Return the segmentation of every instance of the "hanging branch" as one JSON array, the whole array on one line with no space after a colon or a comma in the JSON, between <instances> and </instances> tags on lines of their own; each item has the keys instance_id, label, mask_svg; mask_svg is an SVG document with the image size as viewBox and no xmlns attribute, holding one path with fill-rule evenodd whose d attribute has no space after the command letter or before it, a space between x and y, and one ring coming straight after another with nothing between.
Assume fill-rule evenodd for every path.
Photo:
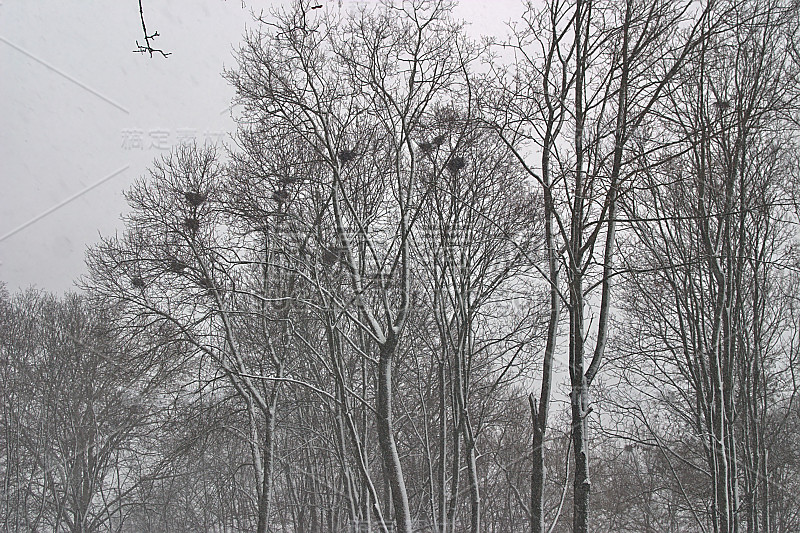
<instances>
[{"instance_id":1,"label":"hanging branch","mask_svg":"<svg viewBox=\"0 0 800 533\"><path fill-rule=\"evenodd\" d=\"M143 13L142 0L139 0L139 9L145 44L143 45L136 41L137 49L133 51L141 54L148 53L152 59L154 53L160 53L165 58L171 54L171 52L165 52L161 49L153 48L151 42L160 35L157 31L149 35L148 34Z\"/></svg>"}]
</instances>

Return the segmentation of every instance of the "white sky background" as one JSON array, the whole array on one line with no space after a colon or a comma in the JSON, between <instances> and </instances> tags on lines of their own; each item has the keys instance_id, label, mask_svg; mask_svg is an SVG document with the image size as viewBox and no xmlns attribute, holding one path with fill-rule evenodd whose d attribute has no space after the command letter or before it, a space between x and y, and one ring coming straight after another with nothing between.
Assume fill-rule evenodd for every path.
<instances>
[{"instance_id":1,"label":"white sky background","mask_svg":"<svg viewBox=\"0 0 800 533\"><path fill-rule=\"evenodd\" d=\"M158 157L183 140L194 138L198 143L226 140L235 127L227 108L234 93L221 76L224 67L235 67L233 52L246 26L253 24L249 9L264 10L288 2L261 0L228 0L145 0L143 4L149 32L159 31L155 46L172 53L167 59L131 53L142 37L137 0L0 0L0 184L0 279L12 291L31 286L58 292L74 288L73 281L85 272L85 247L123 228L119 216L127 209L122 192ZM505 22L523 12L521 0L462 0L455 14L469 22L471 35L506 34ZM319 0L329 8L338 9L339 1ZM345 8L358 2L344 0Z\"/></svg>"}]
</instances>

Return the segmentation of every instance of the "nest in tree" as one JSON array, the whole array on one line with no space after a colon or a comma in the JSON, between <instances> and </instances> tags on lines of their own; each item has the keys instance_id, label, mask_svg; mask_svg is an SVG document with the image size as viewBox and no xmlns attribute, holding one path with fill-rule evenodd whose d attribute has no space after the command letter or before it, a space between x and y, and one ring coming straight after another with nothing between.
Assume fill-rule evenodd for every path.
<instances>
[{"instance_id":1,"label":"nest in tree","mask_svg":"<svg viewBox=\"0 0 800 533\"><path fill-rule=\"evenodd\" d=\"M135 287L141 289L145 287L145 283L142 277L138 276L134 276L132 277L131 278L131 285Z\"/></svg>"},{"instance_id":2,"label":"nest in tree","mask_svg":"<svg viewBox=\"0 0 800 533\"><path fill-rule=\"evenodd\" d=\"M338 157L341 163L346 163L355 159L358 154L353 150L345 149L338 152Z\"/></svg>"},{"instance_id":3,"label":"nest in tree","mask_svg":"<svg viewBox=\"0 0 800 533\"><path fill-rule=\"evenodd\" d=\"M434 117L437 122L450 126L452 126L458 122L459 118L458 112L454 109L449 107L440 108L436 111Z\"/></svg>"},{"instance_id":4,"label":"nest in tree","mask_svg":"<svg viewBox=\"0 0 800 533\"><path fill-rule=\"evenodd\" d=\"M433 140L433 144L437 147L441 146L445 142L447 138L445 134L443 134L436 136Z\"/></svg>"},{"instance_id":5,"label":"nest in tree","mask_svg":"<svg viewBox=\"0 0 800 533\"><path fill-rule=\"evenodd\" d=\"M208 278L204 276L204 277L199 278L197 282L199 286L203 288L208 290L212 290L214 287L212 281Z\"/></svg>"},{"instance_id":6,"label":"nest in tree","mask_svg":"<svg viewBox=\"0 0 800 533\"><path fill-rule=\"evenodd\" d=\"M279 203L283 203L289 200L289 192L283 189L279 189L274 191L272 196L273 200Z\"/></svg>"},{"instance_id":7,"label":"nest in tree","mask_svg":"<svg viewBox=\"0 0 800 533\"><path fill-rule=\"evenodd\" d=\"M465 164L465 158L458 156L451 157L446 166L451 173L455 173L464 168Z\"/></svg>"},{"instance_id":8,"label":"nest in tree","mask_svg":"<svg viewBox=\"0 0 800 533\"><path fill-rule=\"evenodd\" d=\"M184 226L188 229L193 232L197 232L200 227L200 223L198 219L193 217L185 217L184 220Z\"/></svg>"},{"instance_id":9,"label":"nest in tree","mask_svg":"<svg viewBox=\"0 0 800 533\"><path fill-rule=\"evenodd\" d=\"M435 148L433 144L429 142L424 142L419 144L419 148L423 153L427 154L431 153L434 149Z\"/></svg>"},{"instance_id":10,"label":"nest in tree","mask_svg":"<svg viewBox=\"0 0 800 533\"><path fill-rule=\"evenodd\" d=\"M183 272L188 268L187 264L181 261L176 259L172 259L169 263L168 267L170 271L175 272L173 273L179 274Z\"/></svg>"},{"instance_id":11,"label":"nest in tree","mask_svg":"<svg viewBox=\"0 0 800 533\"><path fill-rule=\"evenodd\" d=\"M338 259L338 255L332 251L327 249L323 249L322 258L323 263L327 265L331 265L335 263Z\"/></svg>"},{"instance_id":12,"label":"nest in tree","mask_svg":"<svg viewBox=\"0 0 800 533\"><path fill-rule=\"evenodd\" d=\"M290 185L299 181L299 178L292 176L285 175L278 178L278 182L285 186Z\"/></svg>"},{"instance_id":13,"label":"nest in tree","mask_svg":"<svg viewBox=\"0 0 800 533\"><path fill-rule=\"evenodd\" d=\"M206 201L207 195L199 192L193 191L185 191L184 195L188 203L194 207L198 207Z\"/></svg>"},{"instance_id":14,"label":"nest in tree","mask_svg":"<svg viewBox=\"0 0 800 533\"><path fill-rule=\"evenodd\" d=\"M345 248L340 246L335 246L331 249L323 248L322 259L323 263L327 265L331 265L339 261L344 257L345 253Z\"/></svg>"},{"instance_id":15,"label":"nest in tree","mask_svg":"<svg viewBox=\"0 0 800 533\"><path fill-rule=\"evenodd\" d=\"M717 109L722 111L730 108L730 101L726 100L721 100L723 101L718 101L714 103L714 104Z\"/></svg>"}]
</instances>

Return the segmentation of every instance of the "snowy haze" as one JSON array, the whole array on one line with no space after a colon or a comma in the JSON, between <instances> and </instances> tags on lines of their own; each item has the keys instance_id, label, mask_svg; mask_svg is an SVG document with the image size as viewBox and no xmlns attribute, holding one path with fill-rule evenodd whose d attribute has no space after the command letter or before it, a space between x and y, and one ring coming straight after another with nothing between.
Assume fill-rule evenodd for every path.
<instances>
[{"instance_id":1,"label":"snowy haze","mask_svg":"<svg viewBox=\"0 0 800 533\"><path fill-rule=\"evenodd\" d=\"M147 0L143 2L148 31L161 34L153 45L171 53L168 59L131 53L142 36L137 0L75 1L37 0L0 0L0 62L3 74L0 84L0 177L3 187L0 196L0 279L11 291L31 285L56 292L71 289L76 278L85 272L84 257L86 246L121 229L120 216L126 209L123 192L135 178L145 173L151 161L181 142L226 142L234 127L229 107L233 92L221 76L223 69L235 67L233 52L246 26L252 22L251 10L266 12L286 2L223 0ZM455 14L470 23L470 35L505 35L505 23L523 11L518 0L463 0ZM341 3L320 1L332 10ZM341 2L343 8L365 2Z\"/></svg>"}]
</instances>

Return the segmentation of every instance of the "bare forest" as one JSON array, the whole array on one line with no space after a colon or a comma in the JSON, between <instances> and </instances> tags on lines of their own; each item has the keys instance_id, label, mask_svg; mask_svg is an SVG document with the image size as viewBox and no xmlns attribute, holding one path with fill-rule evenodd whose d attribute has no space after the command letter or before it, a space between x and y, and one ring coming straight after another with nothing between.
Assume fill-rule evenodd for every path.
<instances>
[{"instance_id":1,"label":"bare forest","mask_svg":"<svg viewBox=\"0 0 800 533\"><path fill-rule=\"evenodd\" d=\"M0 523L7 532L503 533L618 532L785 533L800 532L800 230L800 3L786 0L545 0L521 4L505 35L470 39L448 0L369 1L351 10L300 0L256 17L238 44L235 67L224 72L238 110L236 135L224 146L183 145L157 159L126 193L124 229L89 248L79 294L0 291ZM144 61L171 61L155 44L142 15Z\"/></svg>"}]
</instances>

